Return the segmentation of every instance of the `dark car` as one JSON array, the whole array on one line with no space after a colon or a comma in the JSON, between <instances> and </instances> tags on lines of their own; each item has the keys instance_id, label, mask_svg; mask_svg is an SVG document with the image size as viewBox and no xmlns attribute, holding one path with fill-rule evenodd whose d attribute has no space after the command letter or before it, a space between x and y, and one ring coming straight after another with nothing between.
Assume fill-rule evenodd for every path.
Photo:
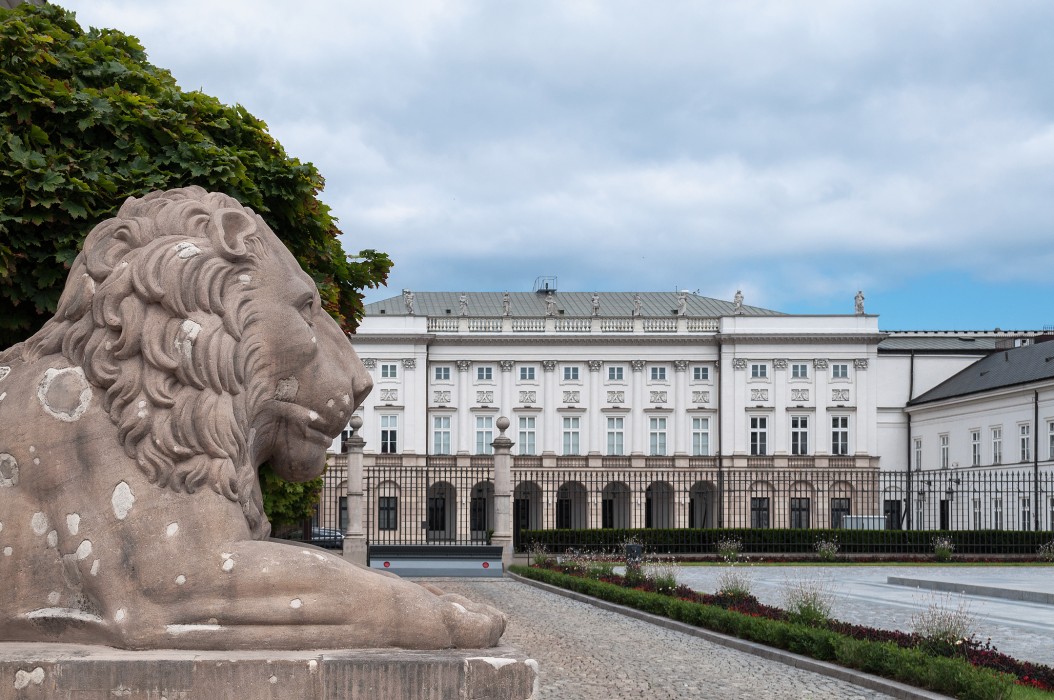
<instances>
[{"instance_id":1,"label":"dark car","mask_svg":"<svg viewBox=\"0 0 1054 700\"><path fill-rule=\"evenodd\" d=\"M340 530L331 528L316 527L312 527L310 543L321 547L333 549L339 549L343 547L344 535Z\"/></svg>"}]
</instances>

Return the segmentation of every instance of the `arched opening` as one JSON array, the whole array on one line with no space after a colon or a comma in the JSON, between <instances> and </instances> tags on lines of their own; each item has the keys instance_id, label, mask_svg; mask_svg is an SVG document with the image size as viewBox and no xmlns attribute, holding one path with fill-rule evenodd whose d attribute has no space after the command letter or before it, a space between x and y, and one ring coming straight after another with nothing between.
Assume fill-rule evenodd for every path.
<instances>
[{"instance_id":1,"label":"arched opening","mask_svg":"<svg viewBox=\"0 0 1054 700\"><path fill-rule=\"evenodd\" d=\"M588 527L587 507L588 495L587 489L581 482L564 482L557 491L556 514L556 529L583 529Z\"/></svg>"},{"instance_id":2,"label":"arched opening","mask_svg":"<svg viewBox=\"0 0 1054 700\"><path fill-rule=\"evenodd\" d=\"M514 489L513 512L513 538L514 546L518 548L520 544L520 531L525 530L541 529L542 520L542 494L541 487L535 482L528 481L518 484Z\"/></svg>"},{"instance_id":3,"label":"arched opening","mask_svg":"<svg viewBox=\"0 0 1054 700\"><path fill-rule=\"evenodd\" d=\"M474 485L471 492L470 507L469 513L471 537L473 541L485 542L487 538L487 531L492 529L495 521L494 512L494 487L492 482L484 481Z\"/></svg>"},{"instance_id":4,"label":"arched opening","mask_svg":"<svg viewBox=\"0 0 1054 700\"><path fill-rule=\"evenodd\" d=\"M710 481L700 481L693 484L689 492L689 528L716 528L717 492L716 486Z\"/></svg>"},{"instance_id":5,"label":"arched opening","mask_svg":"<svg viewBox=\"0 0 1054 700\"><path fill-rule=\"evenodd\" d=\"M645 528L669 528L673 527L674 502L673 497L673 488L668 482L659 481L650 483L646 490L645 515Z\"/></svg>"},{"instance_id":6,"label":"arched opening","mask_svg":"<svg viewBox=\"0 0 1054 700\"><path fill-rule=\"evenodd\" d=\"M630 487L623 482L610 482L604 488L602 494L602 528L631 528L630 512L631 508L631 494Z\"/></svg>"},{"instance_id":7,"label":"arched opening","mask_svg":"<svg viewBox=\"0 0 1054 700\"><path fill-rule=\"evenodd\" d=\"M454 539L456 531L456 492L452 484L445 482L437 482L429 487L428 491L426 539L430 541L438 541Z\"/></svg>"}]
</instances>

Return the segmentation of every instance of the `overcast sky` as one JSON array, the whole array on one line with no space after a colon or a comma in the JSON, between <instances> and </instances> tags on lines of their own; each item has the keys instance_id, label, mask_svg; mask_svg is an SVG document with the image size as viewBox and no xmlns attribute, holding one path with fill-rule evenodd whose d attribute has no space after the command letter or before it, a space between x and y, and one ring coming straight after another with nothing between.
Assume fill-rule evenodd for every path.
<instances>
[{"instance_id":1,"label":"overcast sky","mask_svg":"<svg viewBox=\"0 0 1054 700\"><path fill-rule=\"evenodd\" d=\"M171 71L184 89L201 89L227 103L241 103L266 123L291 155L316 164L328 181L323 197L340 219L345 250L381 249L396 261L388 288L369 293L368 302L394 295L403 287L421 291L530 291L537 275L554 275L565 291L693 291L727 300L741 287L746 303L790 313L851 313L858 288L883 329L1041 328L1054 323L1050 300L1054 285L1054 2L864 2L652 2L343 1L60 0L86 26L113 27L141 38L152 62Z\"/></svg>"}]
</instances>

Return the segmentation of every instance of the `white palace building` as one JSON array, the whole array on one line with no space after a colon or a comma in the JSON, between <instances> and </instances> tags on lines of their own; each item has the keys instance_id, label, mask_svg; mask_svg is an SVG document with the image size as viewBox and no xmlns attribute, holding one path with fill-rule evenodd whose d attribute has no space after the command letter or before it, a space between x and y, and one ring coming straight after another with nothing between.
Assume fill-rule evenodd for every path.
<instances>
[{"instance_id":1,"label":"white palace building","mask_svg":"<svg viewBox=\"0 0 1054 700\"><path fill-rule=\"evenodd\" d=\"M544 287L532 293L409 292L370 305L352 341L376 384L361 408L367 526L372 542L480 541L492 527L491 453L499 415L511 420L514 529L630 527L841 527L853 523L890 528L958 527L978 514L972 524L993 525L991 493L981 506L957 491L965 482L939 476L958 468L1050 470L1054 447L1054 372L1032 371L1015 390L1000 389L999 382L963 382L944 392L944 383L1000 349L1011 355L1044 339L1039 332L880 331L878 315L865 313L862 294L844 315L791 315L743 304L686 293L580 293ZM1054 500L1021 514L1018 503L1005 503L999 526L1050 527ZM884 479L895 472L908 480Z\"/></svg>"}]
</instances>

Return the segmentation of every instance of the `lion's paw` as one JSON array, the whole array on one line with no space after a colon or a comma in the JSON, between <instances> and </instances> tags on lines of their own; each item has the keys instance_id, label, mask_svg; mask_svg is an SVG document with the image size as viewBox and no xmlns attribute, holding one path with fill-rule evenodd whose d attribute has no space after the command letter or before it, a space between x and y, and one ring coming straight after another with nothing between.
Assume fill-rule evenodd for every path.
<instances>
[{"instance_id":1,"label":"lion's paw","mask_svg":"<svg viewBox=\"0 0 1054 700\"><path fill-rule=\"evenodd\" d=\"M453 645L458 648L487 648L495 646L506 628L507 618L504 613L488 605L474 602L455 594L446 594L440 598L449 605L444 615Z\"/></svg>"}]
</instances>

